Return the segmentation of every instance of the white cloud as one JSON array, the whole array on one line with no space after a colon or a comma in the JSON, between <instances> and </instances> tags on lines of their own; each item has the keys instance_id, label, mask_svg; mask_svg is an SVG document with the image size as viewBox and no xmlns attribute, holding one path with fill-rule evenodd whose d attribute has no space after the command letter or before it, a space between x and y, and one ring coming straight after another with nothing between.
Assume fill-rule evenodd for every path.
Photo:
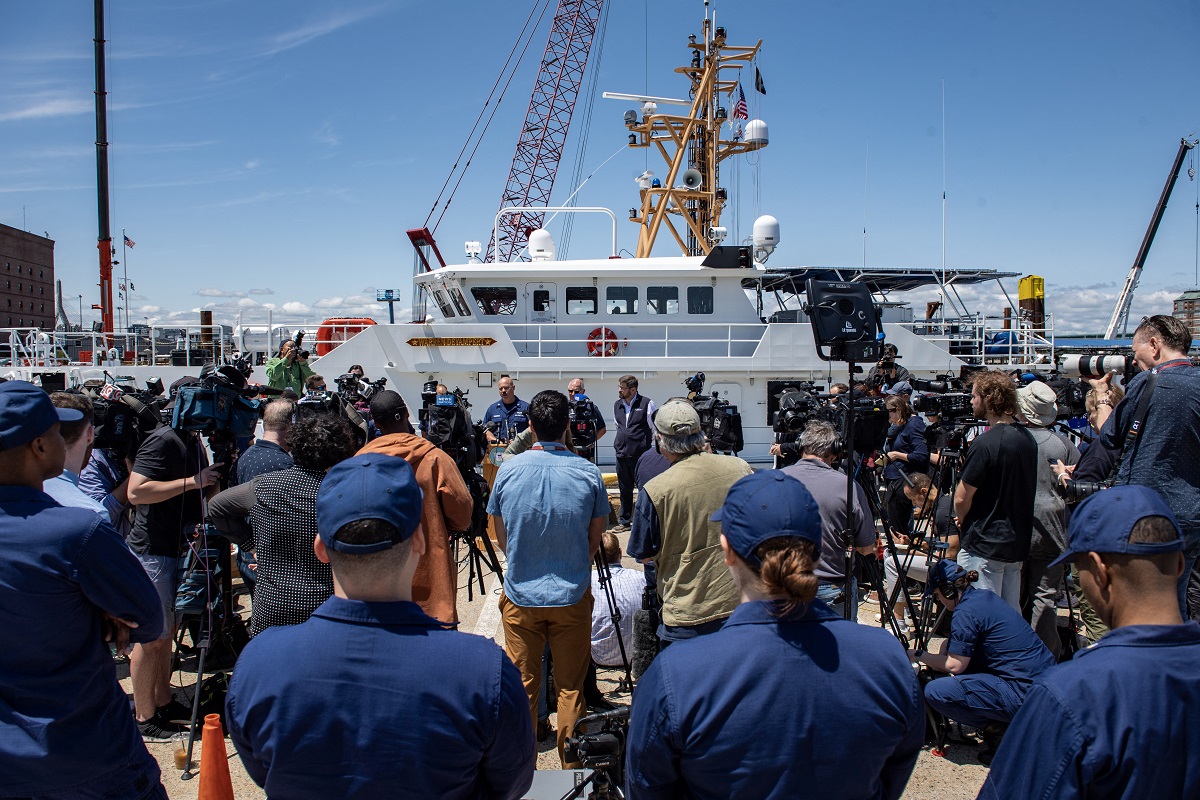
<instances>
[{"instance_id":1,"label":"white cloud","mask_svg":"<svg viewBox=\"0 0 1200 800\"><path fill-rule=\"evenodd\" d=\"M304 315L311 313L311 308L303 303L296 301L284 302L280 310L287 314Z\"/></svg>"},{"instance_id":2,"label":"white cloud","mask_svg":"<svg viewBox=\"0 0 1200 800\"><path fill-rule=\"evenodd\" d=\"M244 297L246 292L224 290L213 288L202 288L195 292L196 295L204 297L229 298Z\"/></svg>"},{"instance_id":3,"label":"white cloud","mask_svg":"<svg viewBox=\"0 0 1200 800\"><path fill-rule=\"evenodd\" d=\"M324 19L309 23L271 37L261 55L270 56L300 46L378 13L378 9L362 9L354 11L336 13Z\"/></svg>"},{"instance_id":4,"label":"white cloud","mask_svg":"<svg viewBox=\"0 0 1200 800\"><path fill-rule=\"evenodd\" d=\"M10 111L0 112L0 122L18 121L22 120L64 116L70 116L94 112L94 102L90 99L79 97L60 97L35 100L31 105Z\"/></svg>"},{"instance_id":5,"label":"white cloud","mask_svg":"<svg viewBox=\"0 0 1200 800\"><path fill-rule=\"evenodd\" d=\"M253 295L273 295L274 291L269 288L253 288L248 291L248 294Z\"/></svg>"},{"instance_id":6,"label":"white cloud","mask_svg":"<svg viewBox=\"0 0 1200 800\"><path fill-rule=\"evenodd\" d=\"M261 165L261 160L257 159L253 159L248 161L244 163L244 168L247 170L253 170L257 168Z\"/></svg>"}]
</instances>

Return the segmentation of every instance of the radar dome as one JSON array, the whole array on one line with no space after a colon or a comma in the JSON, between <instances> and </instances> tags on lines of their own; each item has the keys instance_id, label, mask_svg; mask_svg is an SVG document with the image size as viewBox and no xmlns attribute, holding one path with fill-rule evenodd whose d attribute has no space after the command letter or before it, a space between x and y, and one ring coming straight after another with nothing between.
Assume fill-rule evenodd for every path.
<instances>
[{"instance_id":1,"label":"radar dome","mask_svg":"<svg viewBox=\"0 0 1200 800\"><path fill-rule=\"evenodd\" d=\"M528 250L530 257L533 261L546 261L553 260L555 256L555 245L551 234L546 229L538 229L529 234L528 246Z\"/></svg>"},{"instance_id":2,"label":"radar dome","mask_svg":"<svg viewBox=\"0 0 1200 800\"><path fill-rule=\"evenodd\" d=\"M756 119L748 122L746 126L745 136L745 140L747 144L762 146L768 145L769 141L768 126L764 121Z\"/></svg>"}]
</instances>

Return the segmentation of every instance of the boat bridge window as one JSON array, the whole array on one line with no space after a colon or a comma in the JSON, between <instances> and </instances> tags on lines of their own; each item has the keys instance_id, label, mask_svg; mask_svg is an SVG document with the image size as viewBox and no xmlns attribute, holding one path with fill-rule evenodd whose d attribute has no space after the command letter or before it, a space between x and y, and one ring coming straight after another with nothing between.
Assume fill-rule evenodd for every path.
<instances>
[{"instance_id":1,"label":"boat bridge window","mask_svg":"<svg viewBox=\"0 0 1200 800\"><path fill-rule=\"evenodd\" d=\"M517 307L517 289L513 287L472 287L471 292L482 313L487 316L500 315L514 315Z\"/></svg>"},{"instance_id":2,"label":"boat bridge window","mask_svg":"<svg viewBox=\"0 0 1200 800\"><path fill-rule=\"evenodd\" d=\"M647 290L647 308L650 314L660 315L664 314L673 315L679 313L679 291L677 286L649 286Z\"/></svg>"},{"instance_id":3,"label":"boat bridge window","mask_svg":"<svg viewBox=\"0 0 1200 800\"><path fill-rule=\"evenodd\" d=\"M607 287L606 294L606 309L609 314L636 314L638 310L638 287Z\"/></svg>"},{"instance_id":4,"label":"boat bridge window","mask_svg":"<svg viewBox=\"0 0 1200 800\"><path fill-rule=\"evenodd\" d=\"M549 310L550 302L550 291L542 289L533 290L533 311L540 313L544 313Z\"/></svg>"},{"instance_id":5,"label":"boat bridge window","mask_svg":"<svg viewBox=\"0 0 1200 800\"><path fill-rule=\"evenodd\" d=\"M471 316L471 312L468 304L460 289L455 288L450 291L453 302L460 316Z\"/></svg>"},{"instance_id":6,"label":"boat bridge window","mask_svg":"<svg viewBox=\"0 0 1200 800\"><path fill-rule=\"evenodd\" d=\"M432 293L436 303L444 317L449 318L455 317L455 311L445 291L441 289L434 289Z\"/></svg>"},{"instance_id":7,"label":"boat bridge window","mask_svg":"<svg viewBox=\"0 0 1200 800\"><path fill-rule=\"evenodd\" d=\"M688 314L701 315L713 313L714 305L714 294L712 286L690 286L687 290L687 294Z\"/></svg>"},{"instance_id":8,"label":"boat bridge window","mask_svg":"<svg viewBox=\"0 0 1200 800\"><path fill-rule=\"evenodd\" d=\"M585 287L566 287L566 293L567 315L593 315L598 313L598 288L591 286Z\"/></svg>"}]
</instances>

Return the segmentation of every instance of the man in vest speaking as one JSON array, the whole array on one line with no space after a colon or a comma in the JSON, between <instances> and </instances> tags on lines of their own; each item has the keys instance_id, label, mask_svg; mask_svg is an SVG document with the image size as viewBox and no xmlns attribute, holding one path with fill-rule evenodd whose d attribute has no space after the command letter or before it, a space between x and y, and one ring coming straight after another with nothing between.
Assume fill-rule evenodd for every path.
<instances>
[{"instance_id":1,"label":"man in vest speaking","mask_svg":"<svg viewBox=\"0 0 1200 800\"><path fill-rule=\"evenodd\" d=\"M614 414L617 430L614 444L620 501L617 532L629 531L633 509L633 490L635 483L637 462L641 455L651 448L653 441L652 419L657 409L654 402L638 393L638 379L632 375L625 375L618 379L618 390L619 398L614 405Z\"/></svg>"}]
</instances>

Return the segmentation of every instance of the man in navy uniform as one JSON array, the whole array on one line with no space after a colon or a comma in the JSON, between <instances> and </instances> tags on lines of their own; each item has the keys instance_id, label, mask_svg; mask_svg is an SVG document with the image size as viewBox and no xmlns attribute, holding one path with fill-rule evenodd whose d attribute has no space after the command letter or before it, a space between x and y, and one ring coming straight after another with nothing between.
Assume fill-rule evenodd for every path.
<instances>
[{"instance_id":1,"label":"man in navy uniform","mask_svg":"<svg viewBox=\"0 0 1200 800\"><path fill-rule=\"evenodd\" d=\"M303 624L270 628L254 638L241 655L227 697L229 732L250 777L272 797L394 798L398 793L414 797L522 797L532 782L536 753L528 704L518 671L494 642L462 633L424 614L411 599L413 574L427 546L421 525L422 493L406 460L380 453L350 457L328 471L315 504L319 534L313 545L317 557L332 566L335 593Z\"/></svg>"},{"instance_id":2,"label":"man in navy uniform","mask_svg":"<svg viewBox=\"0 0 1200 800\"><path fill-rule=\"evenodd\" d=\"M633 491L635 483L637 463L641 455L651 448L654 436L651 421L657 407L654 402L638 393L638 379L631 374L618 378L618 399L614 404L614 418L617 431L614 444L620 502L617 531L629 531L633 512Z\"/></svg>"},{"instance_id":3,"label":"man in navy uniform","mask_svg":"<svg viewBox=\"0 0 1200 800\"><path fill-rule=\"evenodd\" d=\"M628 739L627 794L629 798L798 798L818 793L823 798L900 798L919 754L925 725L919 684L900 644L885 631L843 620L816 596L822 522L817 504L803 484L777 470L764 470L739 479L729 490L722 507L710 518L721 525L720 548L742 600L720 631L673 645L658 655L637 686L632 707Z\"/></svg>"},{"instance_id":4,"label":"man in navy uniform","mask_svg":"<svg viewBox=\"0 0 1200 800\"><path fill-rule=\"evenodd\" d=\"M1163 497L1148 487L1127 484L1099 492L1081 503L1072 516L1068 549L1059 561L1073 561L1079 571L1081 589L1111 631L1073 660L1051 669L1033 686L1011 726L979 797L985 798L1046 797L1163 798L1200 797L1200 766L1195 753L1200 736L1200 623L1181 620L1175 587L1184 567L1185 536Z\"/></svg>"},{"instance_id":5,"label":"man in navy uniform","mask_svg":"<svg viewBox=\"0 0 1200 800\"><path fill-rule=\"evenodd\" d=\"M13 380L0 385L0 585L0 625L6 644L0 648L0 796L79 797L167 798L156 761L146 750L117 677L107 640L124 650L129 641L155 641L164 627L164 616L155 586L106 517L88 509L63 507L42 491L43 482L61 474L67 450L59 424L83 419L80 410L56 408L43 390L26 382Z\"/></svg>"},{"instance_id":6,"label":"man in navy uniform","mask_svg":"<svg viewBox=\"0 0 1200 800\"><path fill-rule=\"evenodd\" d=\"M483 420L488 443L506 442L510 441L529 426L528 402L519 399L515 394L514 381L506 375L501 377L497 384L500 399L488 407Z\"/></svg>"}]
</instances>

